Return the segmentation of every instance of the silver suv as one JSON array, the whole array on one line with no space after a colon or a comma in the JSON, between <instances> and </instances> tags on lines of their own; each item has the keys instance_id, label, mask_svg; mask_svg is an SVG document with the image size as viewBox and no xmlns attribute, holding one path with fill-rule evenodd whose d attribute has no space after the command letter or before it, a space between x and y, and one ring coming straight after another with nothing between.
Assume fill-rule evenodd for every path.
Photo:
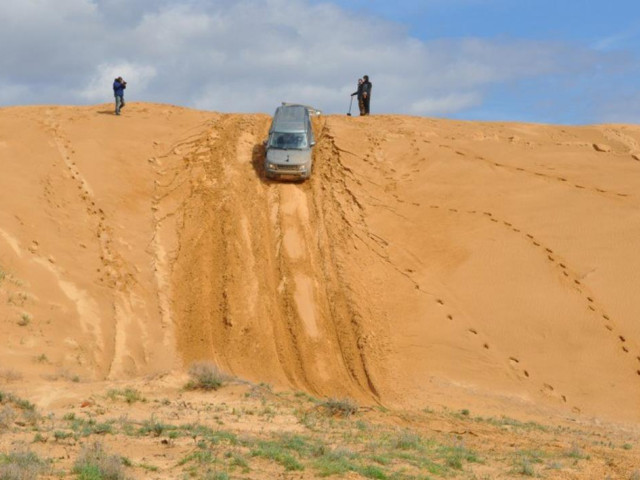
<instances>
[{"instance_id":1,"label":"silver suv","mask_svg":"<svg viewBox=\"0 0 640 480\"><path fill-rule=\"evenodd\" d=\"M308 107L295 104L284 104L276 109L266 142L265 171L266 176L271 179L276 178L302 180L309 178L312 168L312 153L311 149L315 144Z\"/></svg>"}]
</instances>

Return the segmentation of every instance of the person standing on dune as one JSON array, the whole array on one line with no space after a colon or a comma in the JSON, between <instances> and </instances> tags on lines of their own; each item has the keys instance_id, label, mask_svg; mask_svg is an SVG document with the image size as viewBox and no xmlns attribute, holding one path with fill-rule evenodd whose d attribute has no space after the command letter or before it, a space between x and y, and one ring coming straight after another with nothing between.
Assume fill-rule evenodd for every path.
<instances>
[{"instance_id":1,"label":"person standing on dune","mask_svg":"<svg viewBox=\"0 0 640 480\"><path fill-rule=\"evenodd\" d=\"M358 106L360 112L360 116L364 115L365 110L364 108L363 95L362 97L363 90L362 85L363 87L363 79L359 77L357 87L357 91L351 94L352 97L356 95L357 95Z\"/></svg>"},{"instance_id":2,"label":"person standing on dune","mask_svg":"<svg viewBox=\"0 0 640 480\"><path fill-rule=\"evenodd\" d=\"M362 91L362 95L364 107L364 115L369 115L370 111L370 103L372 87L372 83L369 80L368 75L364 75L363 78Z\"/></svg>"},{"instance_id":3,"label":"person standing on dune","mask_svg":"<svg viewBox=\"0 0 640 480\"><path fill-rule=\"evenodd\" d=\"M126 87L126 82L121 78L123 77L119 77L114 80L113 87L114 94L115 98L115 114L120 115L121 108L125 106L124 95L124 90Z\"/></svg>"}]
</instances>

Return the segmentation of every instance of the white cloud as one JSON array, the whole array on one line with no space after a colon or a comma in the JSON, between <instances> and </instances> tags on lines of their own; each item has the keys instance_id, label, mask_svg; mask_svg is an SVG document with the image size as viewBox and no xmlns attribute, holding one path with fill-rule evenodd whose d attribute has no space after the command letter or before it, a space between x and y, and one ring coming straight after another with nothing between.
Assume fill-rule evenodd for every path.
<instances>
[{"instance_id":1,"label":"white cloud","mask_svg":"<svg viewBox=\"0 0 640 480\"><path fill-rule=\"evenodd\" d=\"M373 82L372 113L452 114L482 103L487 87L547 75L589 69L596 60L592 54L560 45L521 41L491 41L470 39L424 42L408 37L402 25L346 11L330 3L313 3L309 0L137 0L12 0L0 3L0 17L5 25L0 32L0 41L5 47L0 52L0 84L12 86L3 97L4 103L76 103L101 102L110 97L112 79L120 74L128 80L127 98L131 101L157 101L223 111L271 113L280 101L296 101L316 106L328 113L345 111L358 77L368 74Z\"/></svg>"},{"instance_id":2,"label":"white cloud","mask_svg":"<svg viewBox=\"0 0 640 480\"><path fill-rule=\"evenodd\" d=\"M444 115L454 113L467 108L478 106L482 102L482 98L481 94L475 92L473 93L453 93L438 97L425 97L417 100L410 105L409 113L417 115Z\"/></svg>"},{"instance_id":3,"label":"white cloud","mask_svg":"<svg viewBox=\"0 0 640 480\"><path fill-rule=\"evenodd\" d=\"M108 63L102 64L97 67L95 72L84 89L80 90L80 96L87 101L98 103L110 99L113 94L112 87L114 79L121 76L128 82L125 98L132 92L134 96L137 91L143 91L147 89L156 76L156 69L152 66L138 65L126 62L121 63ZM129 87L129 81L132 86L131 90Z\"/></svg>"}]
</instances>

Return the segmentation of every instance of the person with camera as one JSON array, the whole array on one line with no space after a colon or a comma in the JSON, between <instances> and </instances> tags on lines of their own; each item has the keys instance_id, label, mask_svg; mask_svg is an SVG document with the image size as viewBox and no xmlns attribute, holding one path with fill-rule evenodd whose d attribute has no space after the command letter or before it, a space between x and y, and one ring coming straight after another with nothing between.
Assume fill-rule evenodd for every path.
<instances>
[{"instance_id":1,"label":"person with camera","mask_svg":"<svg viewBox=\"0 0 640 480\"><path fill-rule=\"evenodd\" d=\"M124 90L126 87L126 83L121 76L114 80L113 87L115 99L115 114L120 115L121 108L125 106L124 95Z\"/></svg>"}]
</instances>

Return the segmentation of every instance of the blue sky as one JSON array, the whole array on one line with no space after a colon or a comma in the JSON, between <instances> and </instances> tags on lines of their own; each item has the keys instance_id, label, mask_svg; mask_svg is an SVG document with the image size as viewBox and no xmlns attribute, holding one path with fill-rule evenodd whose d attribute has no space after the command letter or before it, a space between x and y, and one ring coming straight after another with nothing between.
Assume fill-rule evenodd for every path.
<instances>
[{"instance_id":1,"label":"blue sky","mask_svg":"<svg viewBox=\"0 0 640 480\"><path fill-rule=\"evenodd\" d=\"M607 2L568 0L350 0L8 0L0 2L0 16L4 24L0 37L0 105L57 104L88 105L112 102L111 81L120 74L128 80L127 100L171 103L195 108L228 112L272 112L282 100L311 104L327 113L345 114L358 77L368 74L373 82L372 114L389 113L476 120L519 121L561 124L640 123L640 2L613 0Z\"/></svg>"},{"instance_id":2,"label":"blue sky","mask_svg":"<svg viewBox=\"0 0 640 480\"><path fill-rule=\"evenodd\" d=\"M517 120L551 123L640 122L640 2L629 0L596 1L576 0L405 0L393 1L371 0L340 0L335 3L362 16L376 15L397 22L406 28L409 35L427 42L445 38L452 39L471 38L492 40L502 43L525 40L567 49L566 56L581 55L587 57L583 68L520 79L516 81L496 82L485 90L482 104L453 113L451 117L464 119Z\"/></svg>"}]
</instances>

